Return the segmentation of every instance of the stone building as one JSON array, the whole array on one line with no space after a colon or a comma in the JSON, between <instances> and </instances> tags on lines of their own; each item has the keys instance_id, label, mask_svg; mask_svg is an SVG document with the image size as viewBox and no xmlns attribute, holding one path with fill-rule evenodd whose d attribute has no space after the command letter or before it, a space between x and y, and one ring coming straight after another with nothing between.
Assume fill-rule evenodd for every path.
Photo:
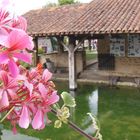
<instances>
[{"instance_id":1,"label":"stone building","mask_svg":"<svg viewBox=\"0 0 140 140\"><path fill-rule=\"evenodd\" d=\"M103 72L107 74L111 74L113 76L124 76L136 78L140 77L140 15L140 0L94 0L88 4L73 5L49 9L46 13L43 9L30 12L24 15L28 21L28 29L29 33L34 37L35 42L37 42L37 38L41 36L48 36L50 37L55 36L58 40L60 48L65 47L68 51L69 74L70 84L70 88L76 88L76 77L75 75L76 71L75 62L78 58L75 59L75 53L78 48L82 42L86 39L97 39L98 41L97 47L98 51L98 70ZM69 39L69 45L64 44L64 38L66 35ZM74 43L78 40L78 44ZM84 65L83 60L82 58L82 64ZM80 57L83 58L84 56Z\"/></svg>"}]
</instances>

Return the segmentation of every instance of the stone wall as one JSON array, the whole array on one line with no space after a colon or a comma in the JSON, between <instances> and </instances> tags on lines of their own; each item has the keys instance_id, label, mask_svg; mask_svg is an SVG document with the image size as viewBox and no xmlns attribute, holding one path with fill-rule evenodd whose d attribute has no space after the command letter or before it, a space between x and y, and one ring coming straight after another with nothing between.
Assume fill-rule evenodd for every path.
<instances>
[{"instance_id":1,"label":"stone wall","mask_svg":"<svg viewBox=\"0 0 140 140\"><path fill-rule=\"evenodd\" d=\"M125 57L115 57L115 63L114 72L125 76L136 77L140 77L140 57L128 57L127 52L128 54L128 42L127 35L124 35L125 39L125 47L126 45L125 52ZM109 54L110 52L110 45L109 36L107 35L105 35L104 39L99 39L98 42L98 53L101 54ZM107 72L109 71L107 70L106 70Z\"/></svg>"},{"instance_id":2,"label":"stone wall","mask_svg":"<svg viewBox=\"0 0 140 140\"><path fill-rule=\"evenodd\" d=\"M123 58L115 58L115 63L116 61L115 66L115 71L119 73L124 73L124 76L137 77L137 76L140 77L140 58L125 57Z\"/></svg>"},{"instance_id":3,"label":"stone wall","mask_svg":"<svg viewBox=\"0 0 140 140\"><path fill-rule=\"evenodd\" d=\"M62 53L57 53L45 54L41 54L40 56L42 64L43 63L45 62L46 58L49 58L53 63L54 61L54 64L56 68L61 68L59 67L65 68L68 72L68 52L66 51ZM79 72L83 71L85 63L84 58L85 60L85 53L82 51L77 51L76 54L76 70L78 74Z\"/></svg>"}]
</instances>

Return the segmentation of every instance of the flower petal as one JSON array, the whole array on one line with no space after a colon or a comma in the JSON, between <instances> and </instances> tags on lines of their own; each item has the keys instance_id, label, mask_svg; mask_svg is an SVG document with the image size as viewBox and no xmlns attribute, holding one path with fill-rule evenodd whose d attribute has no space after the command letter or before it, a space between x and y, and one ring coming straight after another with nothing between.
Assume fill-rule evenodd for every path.
<instances>
[{"instance_id":1,"label":"flower petal","mask_svg":"<svg viewBox=\"0 0 140 140\"><path fill-rule=\"evenodd\" d=\"M0 27L0 44L3 46L5 46L8 38L8 33L4 28Z\"/></svg>"},{"instance_id":2,"label":"flower petal","mask_svg":"<svg viewBox=\"0 0 140 140\"><path fill-rule=\"evenodd\" d=\"M9 47L9 51L20 50L22 50L29 47L31 45L31 41L30 38L26 32L22 30L18 29L11 31L8 38L9 44L8 49Z\"/></svg>"},{"instance_id":3,"label":"flower petal","mask_svg":"<svg viewBox=\"0 0 140 140\"><path fill-rule=\"evenodd\" d=\"M33 50L34 47L33 38L29 36L30 45L27 47L27 49L32 50Z\"/></svg>"},{"instance_id":4,"label":"flower petal","mask_svg":"<svg viewBox=\"0 0 140 140\"><path fill-rule=\"evenodd\" d=\"M15 125L12 129L13 134L16 135L17 134L17 130Z\"/></svg>"},{"instance_id":5,"label":"flower petal","mask_svg":"<svg viewBox=\"0 0 140 140\"><path fill-rule=\"evenodd\" d=\"M3 93L3 89L0 89L0 101L1 101Z\"/></svg>"},{"instance_id":6,"label":"flower petal","mask_svg":"<svg viewBox=\"0 0 140 140\"><path fill-rule=\"evenodd\" d=\"M23 128L27 129L29 126L30 121L29 114L27 106L24 105L22 109L22 110L19 121L19 125L22 129Z\"/></svg>"},{"instance_id":7,"label":"flower petal","mask_svg":"<svg viewBox=\"0 0 140 140\"><path fill-rule=\"evenodd\" d=\"M7 89L16 89L14 88L18 87L18 82L17 81L19 80L17 76L16 79L10 76L8 76L8 80Z\"/></svg>"},{"instance_id":8,"label":"flower petal","mask_svg":"<svg viewBox=\"0 0 140 140\"><path fill-rule=\"evenodd\" d=\"M10 89L7 89L8 95L10 95L11 99L13 100L17 98L18 97L15 91Z\"/></svg>"},{"instance_id":9,"label":"flower petal","mask_svg":"<svg viewBox=\"0 0 140 140\"><path fill-rule=\"evenodd\" d=\"M9 57L8 58L8 53L7 52L4 52L0 53L0 64L8 63Z\"/></svg>"},{"instance_id":10,"label":"flower petal","mask_svg":"<svg viewBox=\"0 0 140 140\"><path fill-rule=\"evenodd\" d=\"M50 97L48 101L48 105L51 105L59 101L59 96L58 96L56 91L54 91Z\"/></svg>"},{"instance_id":11,"label":"flower petal","mask_svg":"<svg viewBox=\"0 0 140 140\"><path fill-rule=\"evenodd\" d=\"M44 79L46 81L50 80L52 76L52 73L47 70L49 69L45 69L43 73L42 79Z\"/></svg>"},{"instance_id":12,"label":"flower petal","mask_svg":"<svg viewBox=\"0 0 140 140\"><path fill-rule=\"evenodd\" d=\"M8 64L9 71L13 77L17 77L18 73L19 75L19 70L15 62L13 61L15 60L10 60Z\"/></svg>"},{"instance_id":13,"label":"flower petal","mask_svg":"<svg viewBox=\"0 0 140 140\"><path fill-rule=\"evenodd\" d=\"M30 93L30 97L32 95L33 89L33 84L30 84L26 79L24 83L24 84L28 89Z\"/></svg>"},{"instance_id":14,"label":"flower petal","mask_svg":"<svg viewBox=\"0 0 140 140\"><path fill-rule=\"evenodd\" d=\"M5 92L4 92L0 101L0 108L7 107L9 106L9 102L7 93Z\"/></svg>"},{"instance_id":15,"label":"flower petal","mask_svg":"<svg viewBox=\"0 0 140 140\"><path fill-rule=\"evenodd\" d=\"M27 27L27 22L25 18L21 16L18 16L20 17L16 17L18 18L14 20L12 24L12 27L21 29L25 31L26 31Z\"/></svg>"},{"instance_id":16,"label":"flower petal","mask_svg":"<svg viewBox=\"0 0 140 140\"><path fill-rule=\"evenodd\" d=\"M21 60L27 63L31 63L32 59L32 55L28 53L14 53L13 56L19 59L20 60Z\"/></svg>"},{"instance_id":17,"label":"flower petal","mask_svg":"<svg viewBox=\"0 0 140 140\"><path fill-rule=\"evenodd\" d=\"M12 131L14 135L17 134L16 123L16 121L14 119L12 122L11 120L12 127L13 125Z\"/></svg>"},{"instance_id":18,"label":"flower petal","mask_svg":"<svg viewBox=\"0 0 140 140\"><path fill-rule=\"evenodd\" d=\"M0 75L1 79L3 81L5 88L8 84L8 76L7 72L3 71L0 71Z\"/></svg>"},{"instance_id":19,"label":"flower petal","mask_svg":"<svg viewBox=\"0 0 140 140\"><path fill-rule=\"evenodd\" d=\"M45 99L46 96L48 91L42 83L39 83L38 87L41 94L44 99Z\"/></svg>"},{"instance_id":20,"label":"flower petal","mask_svg":"<svg viewBox=\"0 0 140 140\"><path fill-rule=\"evenodd\" d=\"M39 108L36 113L32 122L32 127L35 129L40 129L43 125L44 127L43 123L44 125L43 117L43 113Z\"/></svg>"}]
</instances>

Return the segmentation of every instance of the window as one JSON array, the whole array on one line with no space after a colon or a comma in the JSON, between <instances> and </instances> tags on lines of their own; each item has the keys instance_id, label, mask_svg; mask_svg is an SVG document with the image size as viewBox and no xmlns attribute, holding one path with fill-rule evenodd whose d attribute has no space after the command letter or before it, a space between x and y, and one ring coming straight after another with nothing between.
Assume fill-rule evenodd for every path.
<instances>
[{"instance_id":1,"label":"window","mask_svg":"<svg viewBox=\"0 0 140 140\"><path fill-rule=\"evenodd\" d=\"M110 39L110 54L113 54L115 56L119 56L122 57L120 56L125 56L125 39L120 37L113 37L111 38Z\"/></svg>"},{"instance_id":2,"label":"window","mask_svg":"<svg viewBox=\"0 0 140 140\"><path fill-rule=\"evenodd\" d=\"M38 40L38 47L39 53L52 53L54 51L53 48L52 43L50 38L44 37L39 37Z\"/></svg>"},{"instance_id":3,"label":"window","mask_svg":"<svg viewBox=\"0 0 140 140\"><path fill-rule=\"evenodd\" d=\"M140 34L130 34L128 40L128 56L131 57L140 57Z\"/></svg>"}]
</instances>

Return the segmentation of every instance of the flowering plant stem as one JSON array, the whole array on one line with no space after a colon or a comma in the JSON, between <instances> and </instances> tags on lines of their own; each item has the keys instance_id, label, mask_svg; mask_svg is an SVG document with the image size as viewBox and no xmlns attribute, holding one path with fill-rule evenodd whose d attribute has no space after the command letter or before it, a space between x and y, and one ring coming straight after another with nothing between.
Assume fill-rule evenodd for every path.
<instances>
[{"instance_id":1,"label":"flowering plant stem","mask_svg":"<svg viewBox=\"0 0 140 140\"><path fill-rule=\"evenodd\" d=\"M73 129L76 131L90 140L97 140L97 139L86 133L76 125L72 122L69 120L68 121L68 125ZM51 112L55 115L57 115L57 112L53 109L51 109Z\"/></svg>"},{"instance_id":2,"label":"flowering plant stem","mask_svg":"<svg viewBox=\"0 0 140 140\"><path fill-rule=\"evenodd\" d=\"M14 109L16 107L12 107L8 112L7 114L6 112L6 114L0 121L1 124L7 117Z\"/></svg>"}]
</instances>

